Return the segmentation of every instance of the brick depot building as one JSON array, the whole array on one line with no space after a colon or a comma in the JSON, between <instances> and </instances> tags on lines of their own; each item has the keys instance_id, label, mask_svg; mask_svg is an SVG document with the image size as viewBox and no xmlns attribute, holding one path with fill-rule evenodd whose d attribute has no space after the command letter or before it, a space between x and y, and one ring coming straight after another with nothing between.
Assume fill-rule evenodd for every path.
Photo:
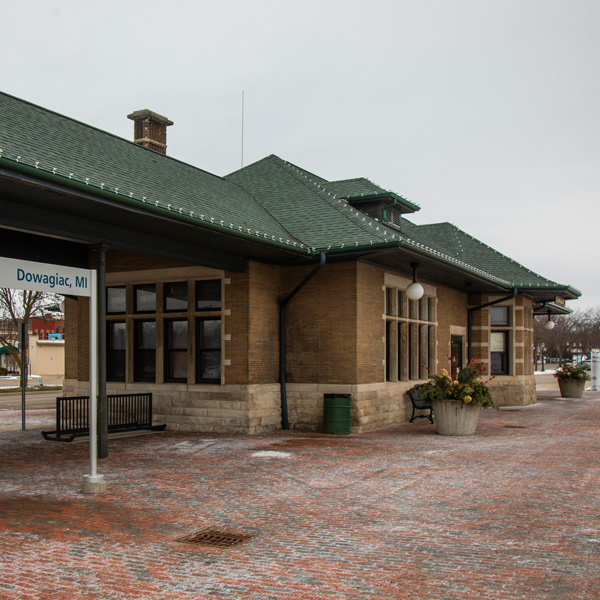
<instances>
[{"instance_id":1,"label":"brick depot building","mask_svg":"<svg viewBox=\"0 0 600 600\"><path fill-rule=\"evenodd\" d=\"M108 393L152 391L156 420L183 431L256 433L285 427L314 430L322 428L324 394L350 393L352 430L358 432L409 420L411 412L406 390L432 373L462 367L471 356L482 360L493 379L493 398L501 405L525 405L535 402L533 335L533 315L565 313L564 301L578 297L581 292L542 277L448 223L416 226L407 217L419 207L363 178L331 182L272 155L222 178L166 156L166 128L173 123L149 110L132 113L136 144L5 94L0 94L0 219L5 257L98 269L101 337L100 378ZM65 395L88 394L88 303L86 298L66 298ZM425 290L420 300L409 300L406 291L415 278Z\"/></svg>"}]
</instances>

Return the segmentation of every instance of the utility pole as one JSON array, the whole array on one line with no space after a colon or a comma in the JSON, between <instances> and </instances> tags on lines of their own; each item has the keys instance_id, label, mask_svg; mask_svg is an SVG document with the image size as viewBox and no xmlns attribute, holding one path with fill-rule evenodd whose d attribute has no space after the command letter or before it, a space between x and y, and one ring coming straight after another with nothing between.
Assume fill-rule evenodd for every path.
<instances>
[{"instance_id":1,"label":"utility pole","mask_svg":"<svg viewBox=\"0 0 600 600\"><path fill-rule=\"evenodd\" d=\"M27 322L23 320L18 320L18 338L21 357L21 397L22 419L22 430L26 430L26 391L28 379L28 365L27 361L28 339L28 326Z\"/></svg>"}]
</instances>

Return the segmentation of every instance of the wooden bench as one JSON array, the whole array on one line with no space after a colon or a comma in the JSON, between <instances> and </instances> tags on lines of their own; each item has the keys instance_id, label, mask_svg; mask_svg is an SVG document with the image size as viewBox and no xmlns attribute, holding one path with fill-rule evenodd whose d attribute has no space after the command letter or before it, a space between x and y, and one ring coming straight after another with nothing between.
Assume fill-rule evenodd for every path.
<instances>
[{"instance_id":1,"label":"wooden bench","mask_svg":"<svg viewBox=\"0 0 600 600\"><path fill-rule=\"evenodd\" d=\"M144 430L164 430L167 425L152 425L152 393L143 393L141 394L116 394L107 396L108 418L108 432L114 432ZM80 396L76 397L56 397L56 431L42 431L43 438L47 440L71 442L76 436L89 436L89 396Z\"/></svg>"},{"instance_id":2,"label":"wooden bench","mask_svg":"<svg viewBox=\"0 0 600 600\"><path fill-rule=\"evenodd\" d=\"M434 423L433 416L433 411L430 399L425 399L421 397L418 390L414 390L408 393L412 403L412 415L410 421L411 423L418 418L425 418L429 419L432 424ZM416 415L417 411L429 411L429 414L417 414Z\"/></svg>"}]
</instances>

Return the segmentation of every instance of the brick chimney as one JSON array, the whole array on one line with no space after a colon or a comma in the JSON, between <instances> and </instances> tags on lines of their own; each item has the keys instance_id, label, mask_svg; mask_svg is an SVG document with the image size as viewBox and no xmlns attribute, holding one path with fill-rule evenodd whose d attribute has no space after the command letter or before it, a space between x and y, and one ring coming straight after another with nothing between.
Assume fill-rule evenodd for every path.
<instances>
[{"instance_id":1,"label":"brick chimney","mask_svg":"<svg viewBox=\"0 0 600 600\"><path fill-rule=\"evenodd\" d=\"M134 142L143 146L154 150L166 155L166 127L173 125L173 122L162 116L147 109L143 109L129 114L128 118L134 121Z\"/></svg>"}]
</instances>

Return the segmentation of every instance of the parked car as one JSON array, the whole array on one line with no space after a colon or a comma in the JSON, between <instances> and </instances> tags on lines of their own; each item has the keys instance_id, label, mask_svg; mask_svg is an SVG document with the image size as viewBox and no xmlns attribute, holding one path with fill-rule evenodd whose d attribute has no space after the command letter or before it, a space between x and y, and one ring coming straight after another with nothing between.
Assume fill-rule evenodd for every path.
<instances>
[{"instance_id":1,"label":"parked car","mask_svg":"<svg viewBox=\"0 0 600 600\"><path fill-rule=\"evenodd\" d=\"M590 370L591 368L591 361L589 360L584 360L577 363L577 366L583 368L587 370Z\"/></svg>"}]
</instances>

